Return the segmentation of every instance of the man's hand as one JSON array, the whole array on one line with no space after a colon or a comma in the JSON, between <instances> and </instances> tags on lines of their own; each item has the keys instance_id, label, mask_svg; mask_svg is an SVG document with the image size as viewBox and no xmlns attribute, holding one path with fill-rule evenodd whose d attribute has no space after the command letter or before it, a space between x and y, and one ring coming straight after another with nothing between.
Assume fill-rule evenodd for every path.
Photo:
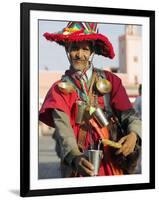
<instances>
[{"instance_id":1,"label":"man's hand","mask_svg":"<svg viewBox=\"0 0 159 200\"><path fill-rule=\"evenodd\" d=\"M135 145L136 145L137 137L136 133L132 132L129 133L129 134L121 138L118 142L118 143L122 144L122 146L116 153L116 155L121 154L121 153L125 156L127 156L134 151Z\"/></svg>"},{"instance_id":2,"label":"man's hand","mask_svg":"<svg viewBox=\"0 0 159 200\"><path fill-rule=\"evenodd\" d=\"M73 159L73 166L78 173L83 176L94 176L94 166L82 155L83 156L78 156Z\"/></svg>"}]
</instances>

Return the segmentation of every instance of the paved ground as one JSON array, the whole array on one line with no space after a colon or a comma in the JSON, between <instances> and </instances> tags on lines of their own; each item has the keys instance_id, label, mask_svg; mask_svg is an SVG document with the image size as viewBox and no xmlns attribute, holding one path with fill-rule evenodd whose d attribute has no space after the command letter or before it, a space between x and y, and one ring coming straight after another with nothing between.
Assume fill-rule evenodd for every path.
<instances>
[{"instance_id":1,"label":"paved ground","mask_svg":"<svg viewBox=\"0 0 159 200\"><path fill-rule=\"evenodd\" d=\"M40 136L39 139L39 169L38 173L39 179L57 178L59 178L61 177L60 168L60 160L57 156L56 152L55 151L55 141L50 137L52 136Z\"/></svg>"}]
</instances>

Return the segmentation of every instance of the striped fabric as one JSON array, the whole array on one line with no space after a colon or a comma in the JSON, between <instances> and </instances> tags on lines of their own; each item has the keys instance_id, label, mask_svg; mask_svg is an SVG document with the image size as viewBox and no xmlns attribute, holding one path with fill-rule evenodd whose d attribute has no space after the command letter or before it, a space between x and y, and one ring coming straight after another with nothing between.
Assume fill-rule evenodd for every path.
<instances>
[{"instance_id":1,"label":"striped fabric","mask_svg":"<svg viewBox=\"0 0 159 200\"><path fill-rule=\"evenodd\" d=\"M84 30L85 32L92 33L97 33L97 23L87 22L69 22L67 26L67 28L73 29L76 30Z\"/></svg>"}]
</instances>

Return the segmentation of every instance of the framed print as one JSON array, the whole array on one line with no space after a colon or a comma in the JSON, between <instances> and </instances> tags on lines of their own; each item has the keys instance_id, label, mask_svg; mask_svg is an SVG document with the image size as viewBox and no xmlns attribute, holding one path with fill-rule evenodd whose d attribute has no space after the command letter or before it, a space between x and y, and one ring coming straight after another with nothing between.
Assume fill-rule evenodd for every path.
<instances>
[{"instance_id":1,"label":"framed print","mask_svg":"<svg viewBox=\"0 0 159 200\"><path fill-rule=\"evenodd\" d=\"M21 196L53 195L83 193L130 190L149 189L155 188L155 12L148 10L137 10L97 7L85 7L81 6L21 3L21 112L21 144L20 149L21 153L20 192Z\"/></svg>"}]
</instances>

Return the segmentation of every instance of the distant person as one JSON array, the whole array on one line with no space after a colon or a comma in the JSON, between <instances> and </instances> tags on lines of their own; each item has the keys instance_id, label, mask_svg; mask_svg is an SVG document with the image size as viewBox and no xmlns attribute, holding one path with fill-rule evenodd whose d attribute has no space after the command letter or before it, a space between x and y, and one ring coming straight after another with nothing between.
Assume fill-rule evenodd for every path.
<instances>
[{"instance_id":1,"label":"distant person","mask_svg":"<svg viewBox=\"0 0 159 200\"><path fill-rule=\"evenodd\" d=\"M137 96L134 103L134 107L137 113L141 120L142 114L142 86L140 83L138 90L139 95Z\"/></svg>"},{"instance_id":2,"label":"distant person","mask_svg":"<svg viewBox=\"0 0 159 200\"><path fill-rule=\"evenodd\" d=\"M114 50L112 45L106 36L98 33L97 23L79 22L69 22L66 28L59 32L55 33L45 33L44 35L47 40L56 42L65 48L70 65L61 79L54 83L48 92L40 111L39 119L46 124L55 128L54 138L55 138L57 146L57 152L61 159L62 177L83 176L94 176L94 171L93 166L84 153L89 149L97 149L102 137L110 141L109 145L102 144L99 148L103 151L103 155L99 170L98 176L104 176L128 174L133 174L138 156L137 145L140 141L141 127L141 121L136 115L136 113L131 104L125 90L119 77L108 71L98 69L94 67L92 62L94 54L100 55L112 59L114 56ZM101 123L104 117L105 122L109 121L109 131L106 132L107 125ZM118 149L111 144L119 144ZM115 131L115 124L119 131ZM101 113L105 116L101 119Z\"/></svg>"}]
</instances>

